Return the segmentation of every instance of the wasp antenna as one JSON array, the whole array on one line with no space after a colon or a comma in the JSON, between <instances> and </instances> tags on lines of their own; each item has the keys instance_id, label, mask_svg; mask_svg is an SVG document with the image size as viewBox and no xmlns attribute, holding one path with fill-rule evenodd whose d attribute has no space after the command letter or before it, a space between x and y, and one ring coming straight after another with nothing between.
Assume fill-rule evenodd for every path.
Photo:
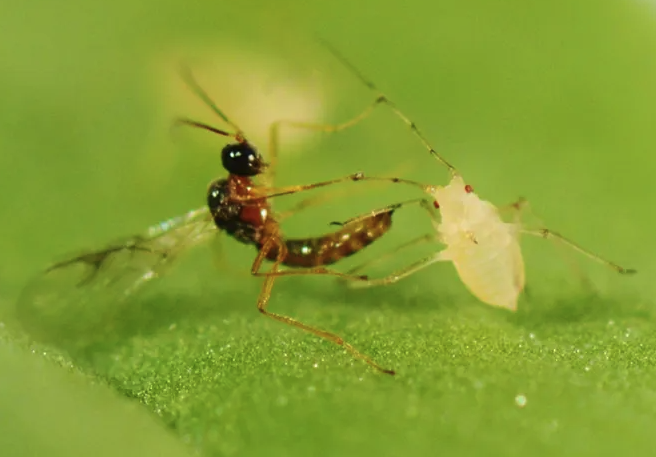
<instances>
[{"instance_id":1,"label":"wasp antenna","mask_svg":"<svg viewBox=\"0 0 656 457\"><path fill-rule=\"evenodd\" d=\"M383 95L377 87L372 81L365 77L363 73L356 67L340 52L330 43L321 37L317 37L317 41L322 45L344 66L349 70L366 86L370 89L374 91L378 92Z\"/></svg>"},{"instance_id":2,"label":"wasp antenna","mask_svg":"<svg viewBox=\"0 0 656 457\"><path fill-rule=\"evenodd\" d=\"M185 118L178 118L171 124L171 129L174 129L178 127L183 125L201 129L209 131L213 133L228 137L234 138L239 140L238 134L233 134L204 123Z\"/></svg>"},{"instance_id":3,"label":"wasp antenna","mask_svg":"<svg viewBox=\"0 0 656 457\"><path fill-rule=\"evenodd\" d=\"M183 80L192 91L218 116L225 122L238 132L236 135L241 135L241 129L232 121L228 117L223 111L219 109L217 105L198 83L190 69L186 64L182 63L180 66L180 73Z\"/></svg>"},{"instance_id":4,"label":"wasp antenna","mask_svg":"<svg viewBox=\"0 0 656 457\"><path fill-rule=\"evenodd\" d=\"M382 92L377 87L371 80L364 76L364 74L348 60L333 46L321 37L317 37L318 42L324 46L333 56L366 86L377 94L377 102L386 104L411 130L414 134L421 142L431 155L446 167L452 175L456 175L457 171L442 155L437 152L413 121L412 121Z\"/></svg>"}]
</instances>

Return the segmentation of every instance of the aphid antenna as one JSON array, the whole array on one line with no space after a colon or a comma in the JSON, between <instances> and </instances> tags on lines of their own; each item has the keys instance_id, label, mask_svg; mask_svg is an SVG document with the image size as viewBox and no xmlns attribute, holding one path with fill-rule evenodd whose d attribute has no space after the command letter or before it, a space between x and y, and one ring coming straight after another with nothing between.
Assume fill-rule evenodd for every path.
<instances>
[{"instance_id":1,"label":"aphid antenna","mask_svg":"<svg viewBox=\"0 0 656 457\"><path fill-rule=\"evenodd\" d=\"M387 105L410 129L432 156L446 167L453 176L458 175L456 168L449 163L442 155L438 153L425 136L419 129L414 122L407 117L380 89L334 47L320 36L316 39L344 66L366 86L375 93L377 97L373 104L374 106L378 104L383 103Z\"/></svg>"},{"instance_id":2,"label":"aphid antenna","mask_svg":"<svg viewBox=\"0 0 656 457\"><path fill-rule=\"evenodd\" d=\"M180 73L183 80L193 93L197 96L219 117L233 129L237 133L231 134L224 131L199 122L183 119L176 123L183 124L207 130L225 136L233 137L239 142L246 142L245 136L242 131L216 104L200 85L195 78L189 67L184 64L180 64Z\"/></svg>"}]
</instances>

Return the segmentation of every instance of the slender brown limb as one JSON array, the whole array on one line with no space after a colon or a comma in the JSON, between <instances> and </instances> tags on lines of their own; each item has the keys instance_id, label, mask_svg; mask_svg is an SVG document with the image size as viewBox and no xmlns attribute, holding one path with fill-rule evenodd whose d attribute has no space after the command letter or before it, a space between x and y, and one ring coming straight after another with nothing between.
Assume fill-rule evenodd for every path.
<instances>
[{"instance_id":1,"label":"slender brown limb","mask_svg":"<svg viewBox=\"0 0 656 457\"><path fill-rule=\"evenodd\" d=\"M252 273L253 276L260 277L267 277L274 276L272 277L292 276L315 275L325 275L336 276L349 281L364 281L368 280L368 275L351 275L323 267L312 267L310 268L299 269L279 270L275 271L271 270L264 272L260 272Z\"/></svg>"},{"instance_id":2,"label":"slender brown limb","mask_svg":"<svg viewBox=\"0 0 656 457\"><path fill-rule=\"evenodd\" d=\"M638 270L625 268L590 251L577 244L558 233L546 228L542 228L537 230L529 230L525 229L521 232L527 234L547 239L557 240L565 245L595 261L611 268L621 274L635 274Z\"/></svg>"},{"instance_id":3,"label":"slender brown limb","mask_svg":"<svg viewBox=\"0 0 656 457\"><path fill-rule=\"evenodd\" d=\"M284 220L304 210L314 206L318 206L338 196L336 192L326 193L322 195L315 196L306 198L297 203L290 208L284 211L276 213L276 219L279 223ZM346 190L342 190L339 194L347 194Z\"/></svg>"},{"instance_id":4,"label":"slender brown limb","mask_svg":"<svg viewBox=\"0 0 656 457\"><path fill-rule=\"evenodd\" d=\"M375 279L368 279L361 281L353 282L349 282L348 286L352 288L362 288L390 284L398 281L438 261L446 261L451 260L445 257L443 253L438 252L399 270L383 278ZM436 241L440 241L439 235L435 233L430 233L418 237L400 245L391 251L371 261L363 263L349 270L347 274L353 274L363 269L388 260L396 256L401 251L420 244ZM373 211L369 214L350 219L341 225L358 222L366 217L370 217L387 211L391 211L414 204L419 204L421 208L427 211L434 222L439 222L434 208L429 200L425 199L414 199L384 207Z\"/></svg>"},{"instance_id":5,"label":"slender brown limb","mask_svg":"<svg viewBox=\"0 0 656 457\"><path fill-rule=\"evenodd\" d=\"M256 201L280 196L293 194L344 182L353 181L355 182L364 179L364 175L361 173L355 173L341 178L309 184L301 185L294 185L276 188L261 188L253 189L252 195L241 197L231 197L238 202L243 202Z\"/></svg>"},{"instance_id":6,"label":"slender brown limb","mask_svg":"<svg viewBox=\"0 0 656 457\"><path fill-rule=\"evenodd\" d=\"M275 167L278 158L279 136L280 128L283 126L302 129L333 133L352 127L356 125L369 116L380 102L379 100L375 100L360 113L349 120L338 124L327 124L307 122L284 119L277 120L271 123L269 127L269 148L270 166L266 173L270 176L271 183L274 179Z\"/></svg>"},{"instance_id":7,"label":"slender brown limb","mask_svg":"<svg viewBox=\"0 0 656 457\"><path fill-rule=\"evenodd\" d=\"M606 259L595 253L586 249L558 233L547 228L532 229L524 228L521 221L521 214L528 212L537 220L542 224L539 218L534 215L531 209L529 201L525 198L521 198L517 201L501 208L504 210L510 210L515 211L515 223L521 227L521 233L539 237L556 241L562 245L570 248L580 253L597 262L607 266L622 274L634 274L637 270L625 268ZM583 279L582 282L589 285L588 279ZM576 267L574 269L580 274L580 272Z\"/></svg>"},{"instance_id":8,"label":"slender brown limb","mask_svg":"<svg viewBox=\"0 0 656 457\"><path fill-rule=\"evenodd\" d=\"M252 268L252 273L257 274L259 269L267 254L270 250L277 246L278 250L278 255L270 274L265 274L265 279L258 300L258 310L263 314L275 320L301 329L332 342L343 347L352 354L353 357L361 359L374 368L386 374L394 375L396 371L383 368L367 356L358 351L341 337L333 333L308 325L290 317L271 312L267 310L268 302L270 298L273 285L277 277L278 269L287 254L287 250L282 241L279 237L272 236L265 243L254 262Z\"/></svg>"},{"instance_id":9,"label":"slender brown limb","mask_svg":"<svg viewBox=\"0 0 656 457\"><path fill-rule=\"evenodd\" d=\"M452 260L444 253L447 251L439 251L409 265L385 277L376 279L371 279L364 281L360 281L357 283L349 283L348 286L352 288L362 288L392 284L413 274L425 268L434 263L444 261L448 261ZM421 241L426 241L424 237L413 240L417 244Z\"/></svg>"},{"instance_id":10,"label":"slender brown limb","mask_svg":"<svg viewBox=\"0 0 656 457\"><path fill-rule=\"evenodd\" d=\"M375 265L383 263L397 257L398 253L409 248L419 245L431 242L438 241L438 237L433 233L428 233L415 238L400 245L380 256L376 258L360 264L350 269L347 273L352 274Z\"/></svg>"},{"instance_id":11,"label":"slender brown limb","mask_svg":"<svg viewBox=\"0 0 656 457\"><path fill-rule=\"evenodd\" d=\"M364 190L364 187L360 187L356 190L349 187L348 189L344 188L323 193L323 194L306 198L296 204L291 208L279 213L277 213L276 218L278 222L310 207L319 205L337 198L347 197L345 196L353 197L355 192L360 192ZM380 185L388 183L387 178L383 178L383 180L376 180ZM412 167L407 163L401 169L401 171ZM394 174L404 174L399 172L399 167L396 167ZM432 205L428 205L432 208Z\"/></svg>"},{"instance_id":12,"label":"slender brown limb","mask_svg":"<svg viewBox=\"0 0 656 457\"><path fill-rule=\"evenodd\" d=\"M371 90L377 94L375 101L365 110L363 117L366 117L373 108L380 104L385 104L410 128L413 133L421 142L431 155L446 167L452 175L456 173L456 169L440 154L435 150L424 135L418 128L415 123L408 118L391 100L374 85L372 81L367 78L349 61L331 45L324 40L318 40L324 45L331 54L366 86Z\"/></svg>"}]
</instances>

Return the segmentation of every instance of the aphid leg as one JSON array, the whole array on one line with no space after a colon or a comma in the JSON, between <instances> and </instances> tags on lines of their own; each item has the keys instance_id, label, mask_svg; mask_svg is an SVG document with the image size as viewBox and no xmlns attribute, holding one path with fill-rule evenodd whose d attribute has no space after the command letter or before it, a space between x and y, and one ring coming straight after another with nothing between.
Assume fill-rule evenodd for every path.
<instances>
[{"instance_id":1,"label":"aphid leg","mask_svg":"<svg viewBox=\"0 0 656 457\"><path fill-rule=\"evenodd\" d=\"M516 201L512 203L502 206L497 209L502 213L512 212L513 216L513 223L521 226L521 214L525 211L528 206L528 202L525 198L521 197Z\"/></svg>"},{"instance_id":2,"label":"aphid leg","mask_svg":"<svg viewBox=\"0 0 656 457\"><path fill-rule=\"evenodd\" d=\"M364 76L358 69L330 44L323 40L320 41L336 59L340 62L366 86L378 95L375 100L363 113L365 118L373 108L382 103L386 104L410 129L432 156L445 166L446 166L453 176L457 173L456 169L441 156L431 145L423 134L418 128L415 123L408 118L385 94L381 92L373 82Z\"/></svg>"},{"instance_id":3,"label":"aphid leg","mask_svg":"<svg viewBox=\"0 0 656 457\"><path fill-rule=\"evenodd\" d=\"M557 249L558 254L571 270L573 275L580 284L582 288L592 292L597 290L587 274L582 270L579 263L573 256L573 252L561 243L554 243ZM515 202L499 207L500 212L504 213L511 212L513 216L512 223L519 228L523 228L522 214L528 212L537 222L540 226L544 226L543 222L531 211L530 204L525 198L521 197ZM530 285L525 285L524 292L526 296L531 296Z\"/></svg>"},{"instance_id":4,"label":"aphid leg","mask_svg":"<svg viewBox=\"0 0 656 457\"><path fill-rule=\"evenodd\" d=\"M522 228L521 232L525 234L536 236L554 241L558 241L561 245L566 246L588 257L597 262L607 266L622 274L632 274L637 272L633 269L627 269L596 254L582 247L576 243L570 240L558 233L546 228L534 229ZM530 203L524 198L520 198L518 201L506 207L515 211L515 221L521 228L521 213L530 212L533 217L540 221L533 213L530 208ZM589 284L588 280L583 279L585 284Z\"/></svg>"},{"instance_id":5,"label":"aphid leg","mask_svg":"<svg viewBox=\"0 0 656 457\"><path fill-rule=\"evenodd\" d=\"M253 264L252 271L255 274L266 257L267 252L277 246L279 250L278 256L272 268L272 274L267 274L260 294L258 298L258 310L263 314L275 320L301 329L332 342L343 347L350 352L353 357L361 359L374 368L386 374L394 375L395 371L381 367L370 358L357 350L338 335L303 323L290 317L274 313L267 310L268 302L270 298L273 285L277 277L278 269L284 258L288 254L286 248L278 237L270 237L265 243Z\"/></svg>"},{"instance_id":6,"label":"aphid leg","mask_svg":"<svg viewBox=\"0 0 656 457\"><path fill-rule=\"evenodd\" d=\"M556 240L565 245L597 262L607 266L622 274L633 274L637 272L635 269L627 269L596 254L582 247L558 233L546 228L542 228L537 230L522 229L522 233L540 237L546 239Z\"/></svg>"}]
</instances>

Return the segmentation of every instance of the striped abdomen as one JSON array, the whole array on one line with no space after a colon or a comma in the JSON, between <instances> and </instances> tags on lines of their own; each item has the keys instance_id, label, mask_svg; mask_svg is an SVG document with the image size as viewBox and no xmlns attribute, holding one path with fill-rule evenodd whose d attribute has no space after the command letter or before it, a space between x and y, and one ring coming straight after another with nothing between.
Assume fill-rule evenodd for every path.
<instances>
[{"instance_id":1,"label":"striped abdomen","mask_svg":"<svg viewBox=\"0 0 656 457\"><path fill-rule=\"evenodd\" d=\"M284 242L287 248L288 252L282 263L287 266L294 267L309 267L333 264L342 258L347 257L361 250L383 236L391 227L393 211L389 211L347 225L335 232L318 237L299 239L285 239ZM276 247L267 253L267 260L276 261L278 254L278 248Z\"/></svg>"}]
</instances>

